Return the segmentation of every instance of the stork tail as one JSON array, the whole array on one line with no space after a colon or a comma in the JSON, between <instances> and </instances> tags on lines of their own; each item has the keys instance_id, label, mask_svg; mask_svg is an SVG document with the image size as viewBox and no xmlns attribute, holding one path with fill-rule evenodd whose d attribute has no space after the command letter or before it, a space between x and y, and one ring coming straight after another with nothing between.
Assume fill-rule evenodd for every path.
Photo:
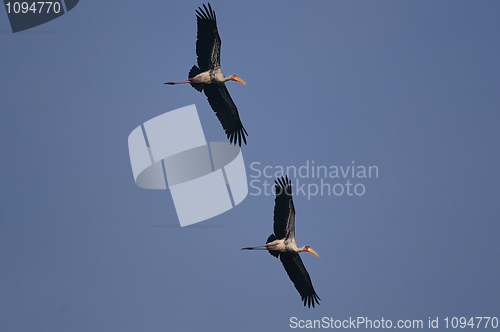
<instances>
[{"instance_id":1,"label":"stork tail","mask_svg":"<svg viewBox=\"0 0 500 332\"><path fill-rule=\"evenodd\" d=\"M273 256L277 258L279 257L280 251L278 250L269 250L269 253ZM266 244L274 241L278 239L277 238L274 234L271 234L268 238Z\"/></svg>"},{"instance_id":2,"label":"stork tail","mask_svg":"<svg viewBox=\"0 0 500 332\"><path fill-rule=\"evenodd\" d=\"M190 79L196 76L201 73L201 71L195 64L191 69L188 75L189 79ZM204 84L200 83L190 83L194 88L200 92L204 91L203 90Z\"/></svg>"}]
</instances>

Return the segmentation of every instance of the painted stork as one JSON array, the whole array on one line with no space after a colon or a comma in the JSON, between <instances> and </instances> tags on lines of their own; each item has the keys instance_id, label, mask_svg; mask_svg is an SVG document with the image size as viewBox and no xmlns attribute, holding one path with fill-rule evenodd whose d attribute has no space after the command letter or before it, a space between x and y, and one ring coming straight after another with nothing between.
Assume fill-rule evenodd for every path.
<instances>
[{"instance_id":1,"label":"painted stork","mask_svg":"<svg viewBox=\"0 0 500 332\"><path fill-rule=\"evenodd\" d=\"M171 85L185 83L189 83L199 92L204 91L209 103L220 121L230 142L236 145L237 143L241 146L242 141L247 145L245 135L248 135L241 122L236 105L234 103L225 85L225 81L237 81L247 85L243 80L234 74L225 78L220 67L220 54L221 40L217 28L216 15L208 2L208 8L204 5L196 10L197 16L197 36L196 49L198 66L193 66L190 71L186 80L164 83Z\"/></svg>"},{"instance_id":2,"label":"painted stork","mask_svg":"<svg viewBox=\"0 0 500 332\"><path fill-rule=\"evenodd\" d=\"M311 307L315 307L315 303L319 304L320 297L316 294L309 275L299 255L299 252L310 252L319 257L317 253L307 245L301 248L298 247L295 238L295 212L292 195L291 181L287 177L280 177L275 183L276 196L275 200L274 217L274 234L271 234L267 240L266 245L262 246L242 248L242 250L252 250L257 249L264 250L268 250L271 255L277 258L279 257L289 277L295 286L299 293L305 306Z\"/></svg>"}]
</instances>

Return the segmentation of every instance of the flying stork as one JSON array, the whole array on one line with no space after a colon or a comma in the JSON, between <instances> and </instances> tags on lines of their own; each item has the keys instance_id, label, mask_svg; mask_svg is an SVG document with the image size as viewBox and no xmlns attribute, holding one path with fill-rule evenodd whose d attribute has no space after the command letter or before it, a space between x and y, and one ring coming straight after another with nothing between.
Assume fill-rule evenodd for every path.
<instances>
[{"instance_id":1,"label":"flying stork","mask_svg":"<svg viewBox=\"0 0 500 332\"><path fill-rule=\"evenodd\" d=\"M316 294L309 275L299 255L299 252L310 252L319 257L317 253L307 245L300 248L297 245L295 238L295 211L292 196L291 182L287 176L275 180L275 187L276 193L274 213L274 234L271 234L264 246L242 248L242 250L252 250L257 249L264 250L268 250L271 255L277 258L279 257L289 277L295 286L299 293L305 306L311 307L315 308L315 303L319 304L320 297Z\"/></svg>"},{"instance_id":2,"label":"flying stork","mask_svg":"<svg viewBox=\"0 0 500 332\"><path fill-rule=\"evenodd\" d=\"M198 66L193 66L188 75L188 79L180 81L163 83L171 85L185 83L190 83L196 90L204 92L212 109L213 109L222 125L229 140L233 144L241 146L242 141L247 145L245 135L248 135L241 122L236 105L234 103L225 85L225 81L237 81L247 85L243 80L234 74L227 77L224 76L220 67L220 54L221 40L217 28L216 15L208 2L208 8L203 3L203 8L199 7L196 11L197 15L197 36L196 49Z\"/></svg>"}]
</instances>

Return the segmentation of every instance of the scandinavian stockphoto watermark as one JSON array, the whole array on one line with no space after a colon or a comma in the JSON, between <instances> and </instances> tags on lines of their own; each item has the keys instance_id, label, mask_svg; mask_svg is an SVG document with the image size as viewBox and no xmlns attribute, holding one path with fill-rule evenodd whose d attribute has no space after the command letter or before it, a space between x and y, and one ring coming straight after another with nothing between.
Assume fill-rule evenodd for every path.
<instances>
[{"instance_id":1,"label":"scandinavian stockphoto watermark","mask_svg":"<svg viewBox=\"0 0 500 332\"><path fill-rule=\"evenodd\" d=\"M371 179L379 179L379 168L375 165L357 165L353 159L350 164L338 165L317 165L314 160L306 160L303 164L298 166L292 165L285 166L279 165L264 165L260 162L255 161L250 164L249 185L250 189L249 194L253 196L266 195L266 196L273 195L274 179L286 175L290 177L294 186L294 195L300 196L301 195L306 196L308 200L316 196L351 196L356 197L363 196L367 190L367 182Z\"/></svg>"},{"instance_id":2,"label":"scandinavian stockphoto watermark","mask_svg":"<svg viewBox=\"0 0 500 332\"><path fill-rule=\"evenodd\" d=\"M349 317L346 319L340 319L326 316L319 319L300 319L296 317L290 317L289 324L289 328L310 329L429 329L462 329L466 328L475 329L487 329L491 328L496 329L500 326L498 317L477 316L461 317L428 317L425 319L403 319L395 320L387 319L383 317L375 319L361 316L355 317Z\"/></svg>"}]
</instances>

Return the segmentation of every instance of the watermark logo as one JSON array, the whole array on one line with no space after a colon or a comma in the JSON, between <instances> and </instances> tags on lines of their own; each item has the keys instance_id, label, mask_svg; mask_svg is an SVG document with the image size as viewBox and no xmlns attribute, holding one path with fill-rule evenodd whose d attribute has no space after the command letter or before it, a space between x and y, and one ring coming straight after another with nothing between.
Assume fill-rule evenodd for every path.
<instances>
[{"instance_id":1,"label":"watermark logo","mask_svg":"<svg viewBox=\"0 0 500 332\"><path fill-rule=\"evenodd\" d=\"M78 4L79 0L67 0L45 1L16 1L4 0L4 3L10 23L13 33L32 28L58 18L71 10Z\"/></svg>"},{"instance_id":2,"label":"watermark logo","mask_svg":"<svg viewBox=\"0 0 500 332\"><path fill-rule=\"evenodd\" d=\"M250 164L250 195L254 196L263 195L273 195L274 179L286 175L295 180L292 180L294 195L300 196L301 195L306 196L308 200L316 196L351 196L356 197L363 196L366 192L366 182L370 179L378 179L379 175L379 168L375 165L366 166L356 164L353 159L350 164L344 165L316 165L314 160L306 160L303 165L298 166L290 165L286 166L278 165L262 165L262 163L255 161Z\"/></svg>"},{"instance_id":3,"label":"watermark logo","mask_svg":"<svg viewBox=\"0 0 500 332\"><path fill-rule=\"evenodd\" d=\"M242 202L248 194L248 187L245 167L242 153L239 147L226 142L211 142L207 144L196 108L194 104L159 115L135 128L128 137L129 154L134 178L138 186L147 189L166 189L167 183L170 190L181 227L193 224L213 217L223 213Z\"/></svg>"}]
</instances>

